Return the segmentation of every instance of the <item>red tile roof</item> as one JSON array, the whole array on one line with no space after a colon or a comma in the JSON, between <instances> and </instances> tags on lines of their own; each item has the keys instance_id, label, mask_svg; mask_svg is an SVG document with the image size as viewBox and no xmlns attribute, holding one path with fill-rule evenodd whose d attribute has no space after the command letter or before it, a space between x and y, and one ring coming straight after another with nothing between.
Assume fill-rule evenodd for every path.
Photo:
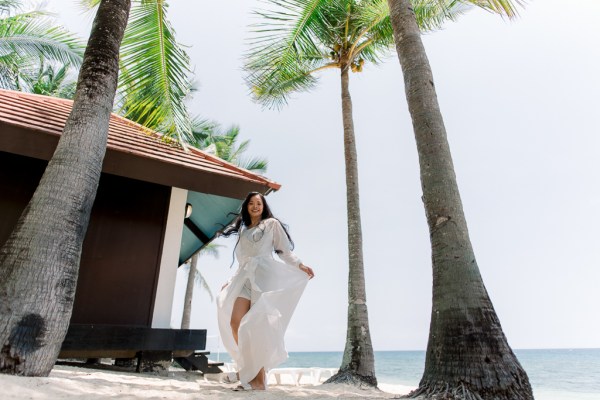
<instances>
[{"instance_id":1,"label":"red tile roof","mask_svg":"<svg viewBox=\"0 0 600 400\"><path fill-rule=\"evenodd\" d=\"M187 182L191 184L194 173L219 175L262 187L263 191L278 190L281 185L194 148L185 151L180 145L167 143L161 139L161 134L112 113L110 122L106 157L103 170L114 173L116 169L121 168L125 158L145 159L146 162L158 162L164 167L170 167L169 174L173 175L178 171L184 170L191 177L185 182L176 182L170 186L183 186ZM53 142L57 142L74 103L70 100L0 89L0 123L10 125L21 130L32 131L56 137ZM0 150L10 151L11 144L3 143ZM49 155L38 153L30 156L49 159ZM4 134L4 128L0 133L0 145ZM138 168L142 165L141 159Z\"/></svg>"}]
</instances>

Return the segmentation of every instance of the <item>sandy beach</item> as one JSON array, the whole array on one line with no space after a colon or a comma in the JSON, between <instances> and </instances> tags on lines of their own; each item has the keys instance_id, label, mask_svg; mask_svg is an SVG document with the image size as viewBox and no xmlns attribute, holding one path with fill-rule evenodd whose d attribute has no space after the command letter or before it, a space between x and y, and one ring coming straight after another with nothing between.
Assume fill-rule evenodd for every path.
<instances>
[{"instance_id":1,"label":"sandy beach","mask_svg":"<svg viewBox=\"0 0 600 400\"><path fill-rule=\"evenodd\" d=\"M1 399L42 399L65 400L69 399L88 400L112 398L121 399L212 399L227 400L252 398L257 399L274 400L284 398L323 399L389 399L400 394L408 393L412 388L393 385L381 385L379 390L354 388L343 385L314 385L303 379L298 386L293 385L289 377L283 377L279 386L272 378L267 391L236 392L232 390L236 385L218 382L216 375L207 380L198 373L177 370L171 371L165 376L93 369L68 366L56 366L48 377L22 377L0 374Z\"/></svg>"}]
</instances>

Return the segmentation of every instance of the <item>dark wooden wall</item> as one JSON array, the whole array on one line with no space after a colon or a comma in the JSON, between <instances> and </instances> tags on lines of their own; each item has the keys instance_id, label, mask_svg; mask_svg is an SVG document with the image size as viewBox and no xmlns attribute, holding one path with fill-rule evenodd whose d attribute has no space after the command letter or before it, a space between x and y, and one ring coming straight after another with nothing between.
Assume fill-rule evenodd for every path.
<instances>
[{"instance_id":1,"label":"dark wooden wall","mask_svg":"<svg viewBox=\"0 0 600 400\"><path fill-rule=\"evenodd\" d=\"M103 173L83 247L80 271L71 323L150 326L158 277L163 239L170 197L169 187ZM4 243L34 191L48 162L0 151L0 245Z\"/></svg>"}]
</instances>

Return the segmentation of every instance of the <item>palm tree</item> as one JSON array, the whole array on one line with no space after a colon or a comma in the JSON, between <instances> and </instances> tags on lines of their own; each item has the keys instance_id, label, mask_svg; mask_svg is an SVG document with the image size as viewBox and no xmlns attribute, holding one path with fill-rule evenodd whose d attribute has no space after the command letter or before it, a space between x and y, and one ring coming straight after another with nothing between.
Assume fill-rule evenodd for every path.
<instances>
[{"instance_id":1,"label":"palm tree","mask_svg":"<svg viewBox=\"0 0 600 400\"><path fill-rule=\"evenodd\" d=\"M315 73L326 69L336 69L340 70L346 175L349 261L347 340L342 363L338 373L327 382L347 382L377 386L367 310L362 247L362 234L359 201L357 158L349 83L349 71L362 71L364 60L377 63L381 54L387 52L392 43L391 29L387 15L378 11L376 2L347 1L297 0L284 1L270 0L271 9L257 12L265 19L255 27L256 37L247 58L248 81L257 100L268 106L280 107L287 102L288 95L293 91L308 90L316 84Z\"/></svg>"},{"instance_id":2,"label":"palm tree","mask_svg":"<svg viewBox=\"0 0 600 400\"><path fill-rule=\"evenodd\" d=\"M47 13L41 10L23 11L19 0L0 0L0 87L7 89L21 89L21 80L24 74L31 70L36 70L40 63L40 59L45 59L49 61L64 65L71 65L77 68L82 64L83 44L74 36L61 27L55 25Z\"/></svg>"},{"instance_id":3,"label":"palm tree","mask_svg":"<svg viewBox=\"0 0 600 400\"><path fill-rule=\"evenodd\" d=\"M347 337L342 364L338 373L327 382L348 382L376 386L374 358L369 329L362 249L362 236L359 201L357 157L349 83L349 71L362 72L365 62L377 63L390 52L393 44L393 35L386 0L269 0L272 9L258 12L265 20L256 25L257 36L247 58L248 81L257 100L268 106L279 107L286 103L291 92L311 89L317 83L316 73L329 69L340 70L347 196L349 268L348 293L349 297ZM428 30L439 27L443 20L454 17L460 10L454 7L440 8L424 2L415 7L421 27Z\"/></svg>"},{"instance_id":4,"label":"palm tree","mask_svg":"<svg viewBox=\"0 0 600 400\"><path fill-rule=\"evenodd\" d=\"M73 107L55 151L30 202L19 219L14 230L0 250L0 342L2 346L0 353L0 373L33 376L47 376L56 361L70 321L77 281L82 246L98 184L107 142L109 120L117 86L119 48L128 17L130 0L107 0L100 3L81 67Z\"/></svg>"},{"instance_id":5,"label":"palm tree","mask_svg":"<svg viewBox=\"0 0 600 400\"><path fill-rule=\"evenodd\" d=\"M185 265L188 271L188 275L186 289L181 326L181 329L189 329L192 309L192 303L194 290L196 285L200 284L209 295L212 302L213 298L212 291L205 279L200 272L198 268L198 260L201 255L210 255L216 258L219 256L218 248L223 246L209 243L191 257Z\"/></svg>"},{"instance_id":6,"label":"palm tree","mask_svg":"<svg viewBox=\"0 0 600 400\"><path fill-rule=\"evenodd\" d=\"M444 125L437 98L431 69L421 39L410 0L389 0L389 4L397 51L404 77L406 95L412 119L419 157L424 204L431 239L433 270L433 295L430 331L424 373L417 390L412 393L412 397L460 399L534 399L526 372L519 363L508 343L481 277L469 236ZM508 17L514 16L516 0L474 0L468 2Z\"/></svg>"},{"instance_id":7,"label":"palm tree","mask_svg":"<svg viewBox=\"0 0 600 400\"><path fill-rule=\"evenodd\" d=\"M184 101L192 89L190 82L191 70L190 59L180 44L176 41L175 32L168 19L167 13L168 5L164 0L133 0L130 18L121 49L121 71L119 83L118 112L125 117L163 134L165 139L173 139L185 147L187 142L193 140L191 121ZM79 0L87 8L96 7L100 0Z\"/></svg>"}]
</instances>

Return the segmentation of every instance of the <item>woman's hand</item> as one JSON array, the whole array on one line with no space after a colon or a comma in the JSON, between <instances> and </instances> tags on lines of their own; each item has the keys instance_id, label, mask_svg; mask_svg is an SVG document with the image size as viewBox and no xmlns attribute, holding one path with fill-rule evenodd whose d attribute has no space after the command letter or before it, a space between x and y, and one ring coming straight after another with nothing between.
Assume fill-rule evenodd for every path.
<instances>
[{"instance_id":1,"label":"woman's hand","mask_svg":"<svg viewBox=\"0 0 600 400\"><path fill-rule=\"evenodd\" d=\"M307 274L309 278L310 279L314 278L315 275L311 267L301 264L299 265L299 269Z\"/></svg>"}]
</instances>

